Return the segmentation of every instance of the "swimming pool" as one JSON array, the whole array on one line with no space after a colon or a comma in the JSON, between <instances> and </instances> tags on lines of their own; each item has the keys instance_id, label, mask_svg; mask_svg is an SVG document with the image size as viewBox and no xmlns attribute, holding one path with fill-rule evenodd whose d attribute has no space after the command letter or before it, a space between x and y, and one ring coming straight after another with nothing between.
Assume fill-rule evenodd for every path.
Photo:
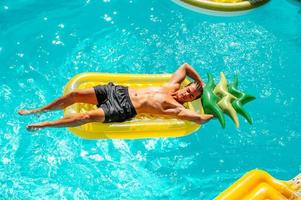
<instances>
[{"instance_id":1,"label":"swimming pool","mask_svg":"<svg viewBox=\"0 0 301 200\"><path fill-rule=\"evenodd\" d=\"M101 1L85 0L69 1L5 0L0 3L0 103L0 167L1 199L72 199L212 199L248 170L258 168L266 170L276 177L282 179L289 179L301 171L301 153L300 102L301 30L301 6L296 2L274 0L251 12L227 17L203 14L187 9L171 1L105 0ZM217 121L212 121L195 133L181 138L134 140L100 140L96 141L82 140L64 129L47 129L40 132L30 133L24 128L28 123L61 117L62 112L49 113L38 116L21 117L16 114L18 109L25 107L35 107L44 104L61 95L64 86L69 79L78 73L92 71L119 73L171 73L184 61L194 65L206 81L206 72L211 72L217 77L222 70L229 80L236 72L239 76L239 87L258 98L246 106L254 121L252 127L242 120L241 129L236 129L233 123L227 118L226 129L222 130Z\"/></svg>"}]
</instances>

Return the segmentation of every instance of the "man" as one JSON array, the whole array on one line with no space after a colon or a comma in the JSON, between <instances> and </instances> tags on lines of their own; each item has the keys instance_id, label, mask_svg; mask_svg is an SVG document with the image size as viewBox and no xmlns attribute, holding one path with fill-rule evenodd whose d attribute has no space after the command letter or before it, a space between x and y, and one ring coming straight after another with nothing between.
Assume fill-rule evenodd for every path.
<instances>
[{"instance_id":1,"label":"man","mask_svg":"<svg viewBox=\"0 0 301 200\"><path fill-rule=\"evenodd\" d=\"M207 122L209 119L213 118L213 115L202 115L185 108L183 103L197 99L202 95L204 83L196 71L188 64L182 64L172 76L169 82L161 87L149 87L140 89L136 89L115 85L112 83L97 86L88 89L76 90L59 98L47 105L38 109L30 110L20 110L18 114L23 115L48 111L54 110L63 109L75 103L85 103L97 105L98 109L97 109L84 113L73 114L54 121L49 121L28 125L27 130L33 130L48 127L69 127L78 126L92 122L101 122L105 123L110 122L121 122L132 118L137 114L143 113L165 115L185 120L192 121L199 124ZM181 83L185 80L186 75L195 80L190 84L181 89L180 88Z\"/></svg>"}]
</instances>

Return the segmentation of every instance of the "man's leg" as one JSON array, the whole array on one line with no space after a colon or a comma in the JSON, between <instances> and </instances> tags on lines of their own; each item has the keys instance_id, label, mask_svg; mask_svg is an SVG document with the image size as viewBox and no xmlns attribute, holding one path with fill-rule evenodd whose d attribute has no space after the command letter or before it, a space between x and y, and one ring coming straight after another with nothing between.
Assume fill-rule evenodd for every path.
<instances>
[{"instance_id":1,"label":"man's leg","mask_svg":"<svg viewBox=\"0 0 301 200\"><path fill-rule=\"evenodd\" d=\"M105 118L105 116L104 111L100 108L95 110L94 110L84 113L79 113L66 116L58 120L52 121L47 121L34 124L31 124L27 126L27 129L30 131L47 127L70 127L79 126L87 123L94 122L103 122Z\"/></svg>"},{"instance_id":2,"label":"man's leg","mask_svg":"<svg viewBox=\"0 0 301 200\"><path fill-rule=\"evenodd\" d=\"M29 110L20 110L18 113L21 115L23 115L35 113L48 111L52 110L56 110L63 109L75 103L81 103L98 104L94 89L93 88L89 88L89 89L76 90L69 93L55 100L49 104L43 107L37 109Z\"/></svg>"}]
</instances>

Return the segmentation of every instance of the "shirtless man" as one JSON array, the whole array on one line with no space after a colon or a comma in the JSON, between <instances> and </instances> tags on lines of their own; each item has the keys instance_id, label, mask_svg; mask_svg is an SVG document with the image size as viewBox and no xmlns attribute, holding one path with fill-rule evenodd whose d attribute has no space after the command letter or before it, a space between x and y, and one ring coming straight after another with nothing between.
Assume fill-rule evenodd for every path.
<instances>
[{"instance_id":1,"label":"shirtless man","mask_svg":"<svg viewBox=\"0 0 301 200\"><path fill-rule=\"evenodd\" d=\"M105 123L112 122L121 122L132 118L137 114L143 113L165 115L185 120L192 121L199 124L207 122L209 119L213 118L213 115L202 115L185 108L183 103L195 100L201 96L203 92L203 88L204 84L201 78L198 74L190 65L185 63L177 69L175 73L171 77L170 81L161 87L150 87L139 89L128 88L110 83L106 85L99 85L88 89L76 90L57 99L45 106L34 110L20 110L18 114L23 115L54 110L63 109L75 103L85 103L97 105L98 109L92 110L85 113L79 113L70 115L54 121L47 121L28 125L26 129L31 130L40 129L46 127L69 127L78 126L92 122L101 122ZM181 83L185 80L186 75L195 80L190 84L181 89L180 88Z\"/></svg>"}]
</instances>

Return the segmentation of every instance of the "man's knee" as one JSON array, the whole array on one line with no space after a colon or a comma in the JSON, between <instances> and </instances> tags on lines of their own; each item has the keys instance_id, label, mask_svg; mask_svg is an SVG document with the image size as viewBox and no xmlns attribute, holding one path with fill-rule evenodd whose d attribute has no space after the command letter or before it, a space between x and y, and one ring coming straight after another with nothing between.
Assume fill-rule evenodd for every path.
<instances>
[{"instance_id":1,"label":"man's knee","mask_svg":"<svg viewBox=\"0 0 301 200\"><path fill-rule=\"evenodd\" d=\"M87 113L82 113L84 114L79 114L78 119L82 121L88 121L92 119L91 115Z\"/></svg>"},{"instance_id":2,"label":"man's knee","mask_svg":"<svg viewBox=\"0 0 301 200\"><path fill-rule=\"evenodd\" d=\"M77 91L73 91L67 94L67 98L73 102L78 101L76 100L80 97L80 93Z\"/></svg>"},{"instance_id":3,"label":"man's knee","mask_svg":"<svg viewBox=\"0 0 301 200\"><path fill-rule=\"evenodd\" d=\"M102 117L103 119L103 117L94 113L88 113L90 112L81 114L80 115L79 117L81 121L92 122L99 121L103 121Z\"/></svg>"}]
</instances>

